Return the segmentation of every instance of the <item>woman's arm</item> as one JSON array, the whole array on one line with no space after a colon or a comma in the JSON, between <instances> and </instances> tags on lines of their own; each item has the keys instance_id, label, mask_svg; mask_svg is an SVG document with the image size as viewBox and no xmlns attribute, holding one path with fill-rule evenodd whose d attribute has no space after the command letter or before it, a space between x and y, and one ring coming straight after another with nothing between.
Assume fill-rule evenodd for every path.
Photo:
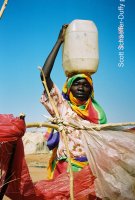
<instances>
[{"instance_id":1,"label":"woman's arm","mask_svg":"<svg viewBox=\"0 0 135 200\"><path fill-rule=\"evenodd\" d=\"M68 25L63 25L61 29L57 40L52 50L48 56L44 64L42 69L46 79L47 84L49 91L52 89L53 83L50 77L50 76L55 60L61 45L63 43L66 29ZM40 77L41 75L41 80L43 80L43 77L41 73Z\"/></svg>"}]
</instances>

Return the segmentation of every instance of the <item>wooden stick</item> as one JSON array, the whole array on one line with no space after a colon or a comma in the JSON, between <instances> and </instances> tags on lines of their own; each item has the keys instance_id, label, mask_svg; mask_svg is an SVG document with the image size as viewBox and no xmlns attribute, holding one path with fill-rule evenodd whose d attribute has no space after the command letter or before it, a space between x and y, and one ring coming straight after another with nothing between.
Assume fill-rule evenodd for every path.
<instances>
[{"instance_id":1,"label":"wooden stick","mask_svg":"<svg viewBox=\"0 0 135 200\"><path fill-rule=\"evenodd\" d=\"M79 130L92 130L90 129L100 130L106 128L112 127L127 126L135 126L135 122L129 122L115 123L101 124L103 125L98 124L94 125L93 124L88 127L82 126L84 127L78 126L76 125L72 123L72 124L65 122L63 122L63 125L68 127L69 126L73 127ZM35 122L31 123L27 123L26 126L28 128L38 127L36 128L44 127L48 127L53 128L57 130L59 130L59 125L55 124L51 124L44 122Z\"/></svg>"},{"instance_id":2,"label":"wooden stick","mask_svg":"<svg viewBox=\"0 0 135 200\"><path fill-rule=\"evenodd\" d=\"M8 2L8 0L4 0L3 4L0 11L0 18L1 18L6 7Z\"/></svg>"},{"instance_id":3,"label":"wooden stick","mask_svg":"<svg viewBox=\"0 0 135 200\"><path fill-rule=\"evenodd\" d=\"M54 103L52 97L51 99L50 93L48 89L47 82L46 84L46 79L44 74L42 68L38 67L41 72L43 76L43 81L42 82L45 88L50 102L53 108L56 115L56 117L60 118L59 117L59 114L57 109Z\"/></svg>"},{"instance_id":4,"label":"wooden stick","mask_svg":"<svg viewBox=\"0 0 135 200\"><path fill-rule=\"evenodd\" d=\"M70 199L73 200L74 200L74 196L73 181L73 174L72 170L71 161L70 152L68 146L68 140L64 129L62 129L61 133L63 137L67 153L68 160L68 164L70 175ZM53 101L53 100L50 95L46 81L45 75L44 74L42 68L39 67L39 69L41 72L43 76L43 81L42 81L45 88L50 102L54 110L56 117L58 118L60 117L59 114L57 107L56 107L54 102Z\"/></svg>"},{"instance_id":5,"label":"wooden stick","mask_svg":"<svg viewBox=\"0 0 135 200\"><path fill-rule=\"evenodd\" d=\"M31 123L27 123L26 126L28 128L32 128L36 127L39 128L44 127L48 127L53 128L57 130L59 129L59 126L55 124L51 124L43 122L42 123L40 122L35 122Z\"/></svg>"},{"instance_id":6,"label":"wooden stick","mask_svg":"<svg viewBox=\"0 0 135 200\"><path fill-rule=\"evenodd\" d=\"M79 126L80 125L76 125L76 124L72 122L71 124L70 122L68 123L64 121L63 120L63 125L65 126L69 126L79 130L91 130L93 129L99 131L102 129L112 127L127 126L135 126L135 122L127 122L115 123L101 124L91 124L88 126L89 125L85 126L84 124Z\"/></svg>"},{"instance_id":7,"label":"wooden stick","mask_svg":"<svg viewBox=\"0 0 135 200\"><path fill-rule=\"evenodd\" d=\"M121 123L112 123L104 124L100 125L92 126L92 128L97 128L97 130L100 130L104 128L114 127L125 126L134 126L135 124L135 122L123 122Z\"/></svg>"}]
</instances>

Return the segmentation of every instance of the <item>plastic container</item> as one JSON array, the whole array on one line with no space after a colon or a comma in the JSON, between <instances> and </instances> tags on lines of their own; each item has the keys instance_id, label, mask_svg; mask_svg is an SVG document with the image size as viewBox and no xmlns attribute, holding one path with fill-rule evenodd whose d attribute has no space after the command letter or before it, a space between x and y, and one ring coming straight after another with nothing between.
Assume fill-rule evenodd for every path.
<instances>
[{"instance_id":1,"label":"plastic container","mask_svg":"<svg viewBox=\"0 0 135 200\"><path fill-rule=\"evenodd\" d=\"M99 58L98 51L98 33L97 29L95 25L92 21L86 20L73 20L69 25L66 31L65 38L63 45L63 54L62 63L66 76L70 76L74 74L81 73L86 73L90 75L96 72L98 67Z\"/></svg>"}]
</instances>

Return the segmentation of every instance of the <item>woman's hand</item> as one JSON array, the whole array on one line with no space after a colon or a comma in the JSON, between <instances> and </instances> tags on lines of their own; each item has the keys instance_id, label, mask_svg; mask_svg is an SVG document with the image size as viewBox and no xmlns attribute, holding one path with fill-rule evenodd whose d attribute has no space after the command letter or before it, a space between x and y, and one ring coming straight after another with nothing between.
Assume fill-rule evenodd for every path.
<instances>
[{"instance_id":1,"label":"woman's hand","mask_svg":"<svg viewBox=\"0 0 135 200\"><path fill-rule=\"evenodd\" d=\"M68 24L64 24L61 29L58 37L58 40L62 41L60 42L63 43L64 42L65 34L66 30L68 26Z\"/></svg>"}]
</instances>

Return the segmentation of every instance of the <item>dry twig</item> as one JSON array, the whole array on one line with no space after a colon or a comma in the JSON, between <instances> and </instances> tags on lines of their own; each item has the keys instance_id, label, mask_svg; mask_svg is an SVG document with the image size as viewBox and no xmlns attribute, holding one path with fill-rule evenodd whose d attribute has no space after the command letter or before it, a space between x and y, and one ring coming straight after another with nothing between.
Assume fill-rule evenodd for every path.
<instances>
[{"instance_id":1,"label":"dry twig","mask_svg":"<svg viewBox=\"0 0 135 200\"><path fill-rule=\"evenodd\" d=\"M3 4L0 11L0 18L1 18L7 5L8 1L9 0L4 0Z\"/></svg>"}]
</instances>

